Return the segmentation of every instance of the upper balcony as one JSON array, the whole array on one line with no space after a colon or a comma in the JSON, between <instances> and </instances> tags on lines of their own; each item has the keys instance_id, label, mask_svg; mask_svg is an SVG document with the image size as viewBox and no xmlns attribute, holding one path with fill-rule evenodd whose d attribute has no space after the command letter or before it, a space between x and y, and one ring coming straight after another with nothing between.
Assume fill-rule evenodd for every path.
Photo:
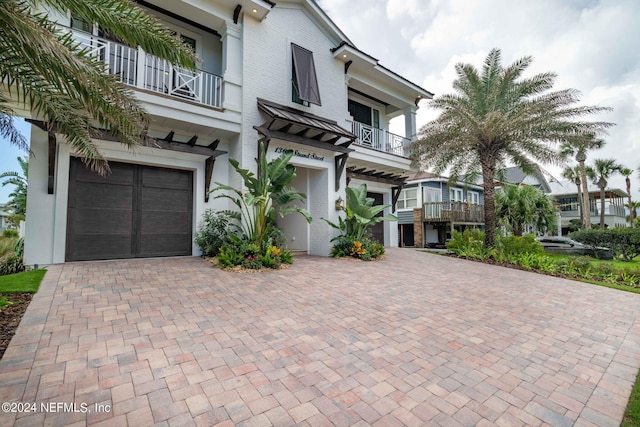
<instances>
[{"instance_id":1,"label":"upper balcony","mask_svg":"<svg viewBox=\"0 0 640 427\"><path fill-rule=\"evenodd\" d=\"M377 128L360 122L352 121L352 131L357 137L355 143L359 145L380 151L393 154L404 157L409 157L408 145L412 141L408 138L394 134L386 130Z\"/></svg>"},{"instance_id":2,"label":"upper balcony","mask_svg":"<svg viewBox=\"0 0 640 427\"><path fill-rule=\"evenodd\" d=\"M169 62L148 54L141 49L130 47L108 39L66 27L63 28L71 32L75 41L79 43L79 47L86 50L91 55L99 59L104 65L105 72L116 76L121 82L139 89L149 91L206 106L221 109L222 105L222 77L217 75L200 70L194 72L173 65Z\"/></svg>"},{"instance_id":3,"label":"upper balcony","mask_svg":"<svg viewBox=\"0 0 640 427\"><path fill-rule=\"evenodd\" d=\"M461 202L428 202L423 204L423 222L446 222L463 223L480 224L484 223L484 205Z\"/></svg>"}]
</instances>

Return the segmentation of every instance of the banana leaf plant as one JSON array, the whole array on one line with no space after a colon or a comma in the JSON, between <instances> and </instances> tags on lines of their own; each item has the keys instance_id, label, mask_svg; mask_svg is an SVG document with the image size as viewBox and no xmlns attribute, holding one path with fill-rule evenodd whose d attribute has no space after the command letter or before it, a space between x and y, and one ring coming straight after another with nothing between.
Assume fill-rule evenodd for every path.
<instances>
[{"instance_id":1,"label":"banana leaf plant","mask_svg":"<svg viewBox=\"0 0 640 427\"><path fill-rule=\"evenodd\" d=\"M391 205L373 205L375 199L367 197L367 187L364 183L355 188L351 187L346 187L346 205L344 209L347 217L343 220L340 216L338 224L333 223L323 218L331 227L338 229L342 235L331 240L333 241L343 236L361 242L366 236L369 228L382 221L397 221L398 218L394 215L390 214L383 216L376 216Z\"/></svg>"},{"instance_id":2,"label":"banana leaf plant","mask_svg":"<svg viewBox=\"0 0 640 427\"><path fill-rule=\"evenodd\" d=\"M257 166L256 174L247 169L240 168L237 160L230 158L230 163L243 180L245 189L239 189L217 182L215 188L210 192L227 191L227 193L220 194L215 198L228 198L238 207L241 217L241 228L246 239L265 250L268 238L275 226L277 211L281 217L296 212L304 216L308 223L311 223L312 219L308 211L291 202L307 200L305 194L289 186L295 177L296 167L288 163L292 159L293 152L286 152L270 162L267 162L264 143L260 141L259 146L260 154L256 160Z\"/></svg>"}]
</instances>

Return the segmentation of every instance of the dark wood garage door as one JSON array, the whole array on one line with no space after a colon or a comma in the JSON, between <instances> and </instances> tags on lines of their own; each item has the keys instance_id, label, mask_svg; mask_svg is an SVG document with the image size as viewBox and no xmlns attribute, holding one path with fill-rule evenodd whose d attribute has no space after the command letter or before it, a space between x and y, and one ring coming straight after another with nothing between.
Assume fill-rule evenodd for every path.
<instances>
[{"instance_id":1,"label":"dark wood garage door","mask_svg":"<svg viewBox=\"0 0 640 427\"><path fill-rule=\"evenodd\" d=\"M192 255L192 194L193 176L191 171L168 169L114 162L110 162L111 174L105 178L87 169L78 158L71 158L70 170L66 247L66 261L145 257Z\"/></svg>"}]
</instances>

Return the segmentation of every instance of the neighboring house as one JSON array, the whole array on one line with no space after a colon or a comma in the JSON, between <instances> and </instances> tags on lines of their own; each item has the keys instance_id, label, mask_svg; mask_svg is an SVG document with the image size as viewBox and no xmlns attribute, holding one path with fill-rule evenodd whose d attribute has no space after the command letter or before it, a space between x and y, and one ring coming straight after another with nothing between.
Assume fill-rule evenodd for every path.
<instances>
[{"instance_id":1,"label":"neighboring house","mask_svg":"<svg viewBox=\"0 0 640 427\"><path fill-rule=\"evenodd\" d=\"M14 229L15 227L13 223L9 221L8 217L11 215L11 211L7 208L5 204L0 204L0 235L4 229Z\"/></svg>"},{"instance_id":2,"label":"neighboring house","mask_svg":"<svg viewBox=\"0 0 640 427\"><path fill-rule=\"evenodd\" d=\"M535 165L534 167L534 171L531 175L526 173L516 166L507 168L504 171L504 182L520 185L526 185L533 186L548 194L551 190L550 185L539 166Z\"/></svg>"},{"instance_id":3,"label":"neighboring house","mask_svg":"<svg viewBox=\"0 0 640 427\"><path fill-rule=\"evenodd\" d=\"M381 65L376 59L358 49L313 0L220 0L166 1L157 0L136 2L190 44L202 61L200 71L194 73L179 69L138 50L99 36L99 29L70 17L50 15L50 19L70 28L76 41L91 47L105 63L105 69L132 87L152 118L148 135L154 139L152 146L138 148L134 154L105 132L95 142L109 160L112 173L105 179L87 170L65 142L63 136L47 131L47 125L32 119L31 149L35 155L30 161L25 263L44 264L83 260L200 254L192 236L205 209L231 209L230 201L207 194L219 182L240 188L242 181L228 163L229 156L239 161L241 167L254 170L259 139L268 143L267 158L273 158L286 150L293 150L297 176L292 185L308 195L305 207L315 219L310 225L295 214L279 220L290 249L328 256L334 231L321 218L337 222L336 199L345 199L345 187L365 183L377 203L393 204L411 171L406 147L416 132L416 113L420 100L434 95ZM375 230L376 237L387 246L398 244L397 223L383 222ZM404 135L394 135L388 131L391 118L404 117Z\"/></svg>"},{"instance_id":4,"label":"neighboring house","mask_svg":"<svg viewBox=\"0 0 640 427\"><path fill-rule=\"evenodd\" d=\"M567 235L570 231L570 221L574 219L580 221L580 213L579 208L580 200L575 183L570 181L550 182L551 194L555 198L561 213L561 235ZM605 188L605 228L611 228L628 227L626 216L625 204L628 196L626 192L617 188ZM590 202L590 216L592 225L596 225L600 223L600 210L601 206L600 197L600 189L595 185L590 183L588 187Z\"/></svg>"},{"instance_id":5,"label":"neighboring house","mask_svg":"<svg viewBox=\"0 0 640 427\"><path fill-rule=\"evenodd\" d=\"M451 184L448 178L435 175L428 172L422 172L410 177L401 192L396 205L398 219L399 239L399 246L420 247L442 247L451 238L452 230L462 231L466 228L484 228L484 198L482 186L460 181Z\"/></svg>"}]
</instances>

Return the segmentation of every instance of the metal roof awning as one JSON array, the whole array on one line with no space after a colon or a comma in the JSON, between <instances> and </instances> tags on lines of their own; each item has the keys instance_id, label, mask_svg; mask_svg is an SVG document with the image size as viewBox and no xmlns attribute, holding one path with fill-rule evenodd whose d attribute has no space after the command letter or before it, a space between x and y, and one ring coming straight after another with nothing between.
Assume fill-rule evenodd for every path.
<instances>
[{"instance_id":1,"label":"metal roof awning","mask_svg":"<svg viewBox=\"0 0 640 427\"><path fill-rule=\"evenodd\" d=\"M357 139L356 135L338 125L335 121L282 105L258 98L258 109L270 117L270 120L259 126L253 126L267 143L272 139L278 139L344 154L348 154L354 150L348 147Z\"/></svg>"}]
</instances>

